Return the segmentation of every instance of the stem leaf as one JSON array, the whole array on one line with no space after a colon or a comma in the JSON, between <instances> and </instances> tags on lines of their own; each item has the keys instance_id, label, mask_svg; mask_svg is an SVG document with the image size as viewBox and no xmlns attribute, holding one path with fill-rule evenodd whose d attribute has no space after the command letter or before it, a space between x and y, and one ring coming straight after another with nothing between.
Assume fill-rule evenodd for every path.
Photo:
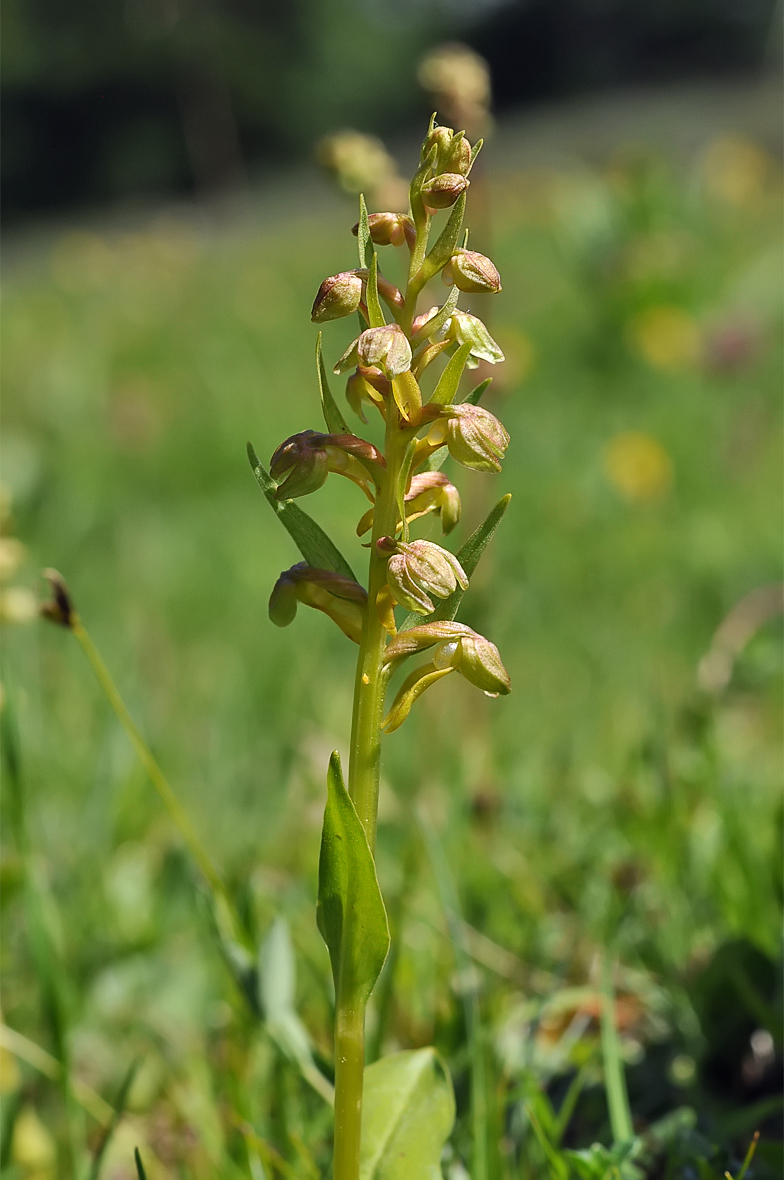
<instances>
[{"instance_id":1,"label":"stem leaf","mask_svg":"<svg viewBox=\"0 0 784 1180\"><path fill-rule=\"evenodd\" d=\"M429 403L441 405L449 405L454 404L458 386L470 354L471 346L470 342L466 342L459 347L447 364L436 386Z\"/></svg>"},{"instance_id":2,"label":"stem leaf","mask_svg":"<svg viewBox=\"0 0 784 1180\"><path fill-rule=\"evenodd\" d=\"M471 577L483 553L493 536L511 500L511 494L506 494L490 512L483 523L473 532L456 555L467 576ZM453 620L456 616L464 591L458 588L455 592L438 604L434 612L425 617L412 612L405 619L400 630L405 630L413 626L435 621Z\"/></svg>"},{"instance_id":3,"label":"stem leaf","mask_svg":"<svg viewBox=\"0 0 784 1180\"><path fill-rule=\"evenodd\" d=\"M291 500L278 501L275 496L276 485L258 458L252 445L248 443L248 456L253 473L267 500L289 533L308 564L317 568L330 570L356 581L356 576L346 560L328 536L313 519Z\"/></svg>"},{"instance_id":4,"label":"stem leaf","mask_svg":"<svg viewBox=\"0 0 784 1180\"><path fill-rule=\"evenodd\" d=\"M493 380L493 377L488 377L477 385L466 397L464 400L466 404L478 405L481 399Z\"/></svg>"},{"instance_id":5,"label":"stem leaf","mask_svg":"<svg viewBox=\"0 0 784 1180\"><path fill-rule=\"evenodd\" d=\"M391 1054L370 1065L365 1071L360 1164L360 1180L437 1180L441 1175L440 1159L444 1144L454 1124L455 1104L452 1083L445 1065L433 1047Z\"/></svg>"},{"instance_id":6,"label":"stem leaf","mask_svg":"<svg viewBox=\"0 0 784 1180\"><path fill-rule=\"evenodd\" d=\"M381 971L389 948L390 938L386 913L376 874L375 864L364 829L343 781L339 755L335 751L330 760L328 775L328 796L325 812L319 866L319 883L317 909L317 924L329 951L338 1006L365 1004Z\"/></svg>"},{"instance_id":7,"label":"stem leaf","mask_svg":"<svg viewBox=\"0 0 784 1180\"><path fill-rule=\"evenodd\" d=\"M329 432L335 434L348 434L352 433L332 395L329 385L323 358L322 341L322 333L318 332L316 350L317 372L322 410L325 421Z\"/></svg>"}]
</instances>

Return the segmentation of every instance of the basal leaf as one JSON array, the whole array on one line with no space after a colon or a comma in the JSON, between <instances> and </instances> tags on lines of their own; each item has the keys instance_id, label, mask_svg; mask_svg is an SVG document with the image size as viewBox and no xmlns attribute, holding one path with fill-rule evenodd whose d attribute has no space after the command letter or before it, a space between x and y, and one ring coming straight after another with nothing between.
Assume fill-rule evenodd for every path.
<instances>
[{"instance_id":1,"label":"basal leaf","mask_svg":"<svg viewBox=\"0 0 784 1180\"><path fill-rule=\"evenodd\" d=\"M369 323L369 327L381 327L385 325L385 320L378 295L378 260L376 251L371 249L371 260L368 270L368 278L366 288L366 297Z\"/></svg>"},{"instance_id":2,"label":"basal leaf","mask_svg":"<svg viewBox=\"0 0 784 1180\"><path fill-rule=\"evenodd\" d=\"M449 405L454 404L457 389L471 351L471 342L466 342L459 347L447 364L430 399L430 403L442 405Z\"/></svg>"},{"instance_id":3,"label":"basal leaf","mask_svg":"<svg viewBox=\"0 0 784 1180\"><path fill-rule=\"evenodd\" d=\"M429 252L423 264L421 273L425 282L438 272L449 260L454 252L459 237L466 204L466 193L462 192L453 206L446 224L435 244Z\"/></svg>"},{"instance_id":4,"label":"basal leaf","mask_svg":"<svg viewBox=\"0 0 784 1180\"><path fill-rule=\"evenodd\" d=\"M454 1123L455 1105L452 1084L444 1063L433 1048L391 1054L370 1065L365 1071L360 1164L360 1180L442 1180L441 1153Z\"/></svg>"},{"instance_id":5,"label":"basal leaf","mask_svg":"<svg viewBox=\"0 0 784 1180\"><path fill-rule=\"evenodd\" d=\"M323 416L329 432L335 434L348 434L352 433L332 395L329 385L323 358L322 341L322 333L318 332L316 350L317 372Z\"/></svg>"},{"instance_id":6,"label":"basal leaf","mask_svg":"<svg viewBox=\"0 0 784 1180\"><path fill-rule=\"evenodd\" d=\"M253 473L267 500L289 533L308 564L317 568L331 570L357 582L356 576L346 560L325 532L296 504L291 500L278 501L275 496L276 484L261 464L252 445L248 443L248 456Z\"/></svg>"},{"instance_id":7,"label":"basal leaf","mask_svg":"<svg viewBox=\"0 0 784 1180\"><path fill-rule=\"evenodd\" d=\"M369 229L367 209L363 194L360 194L359 199L360 212L359 216L358 237L359 265L361 269L370 267L373 250Z\"/></svg>"},{"instance_id":8,"label":"basal leaf","mask_svg":"<svg viewBox=\"0 0 784 1180\"><path fill-rule=\"evenodd\" d=\"M483 553L493 536L511 500L511 494L506 494L494 507L483 522L466 541L456 555L467 576L471 577ZM400 630L405 630L413 626L433 621L454 620L464 593L459 587L453 594L439 603L434 612L424 617L411 612L405 619Z\"/></svg>"},{"instance_id":9,"label":"basal leaf","mask_svg":"<svg viewBox=\"0 0 784 1180\"><path fill-rule=\"evenodd\" d=\"M328 796L324 819L319 867L317 923L330 954L336 995L343 1004L361 1004L367 1000L384 964L390 941L386 912L377 879L375 865L362 824L344 784L338 754L334 753L330 760L328 775Z\"/></svg>"}]
</instances>

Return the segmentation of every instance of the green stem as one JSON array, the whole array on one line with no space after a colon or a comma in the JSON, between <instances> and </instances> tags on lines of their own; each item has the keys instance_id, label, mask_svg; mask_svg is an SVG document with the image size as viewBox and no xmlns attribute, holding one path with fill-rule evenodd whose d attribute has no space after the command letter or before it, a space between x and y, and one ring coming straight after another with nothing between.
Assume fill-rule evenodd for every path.
<instances>
[{"instance_id":1,"label":"green stem","mask_svg":"<svg viewBox=\"0 0 784 1180\"><path fill-rule=\"evenodd\" d=\"M614 1145L632 1140L634 1133L619 1040L615 1022L615 1001L613 983L613 964L608 951L604 951L601 967L601 987L603 999L601 1014L601 1038L606 1096Z\"/></svg>"}]
</instances>

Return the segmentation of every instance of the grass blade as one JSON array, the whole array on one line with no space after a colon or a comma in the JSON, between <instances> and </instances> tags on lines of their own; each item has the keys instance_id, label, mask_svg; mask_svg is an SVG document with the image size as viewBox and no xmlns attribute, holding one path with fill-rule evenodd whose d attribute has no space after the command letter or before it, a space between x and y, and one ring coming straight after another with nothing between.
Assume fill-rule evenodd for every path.
<instances>
[{"instance_id":1,"label":"grass blade","mask_svg":"<svg viewBox=\"0 0 784 1180\"><path fill-rule=\"evenodd\" d=\"M614 1146L633 1140L634 1134L619 1039L616 1027L614 991L612 980L612 961L606 952L602 961L601 989L603 998L601 1021L601 1039L606 1095Z\"/></svg>"}]
</instances>

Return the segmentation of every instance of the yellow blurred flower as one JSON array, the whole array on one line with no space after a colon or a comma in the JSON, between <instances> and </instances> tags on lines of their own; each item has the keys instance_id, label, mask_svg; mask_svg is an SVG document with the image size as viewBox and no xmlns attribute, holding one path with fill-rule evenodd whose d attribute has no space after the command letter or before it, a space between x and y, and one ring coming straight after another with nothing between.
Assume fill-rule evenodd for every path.
<instances>
[{"instance_id":1,"label":"yellow blurred flower","mask_svg":"<svg viewBox=\"0 0 784 1180\"><path fill-rule=\"evenodd\" d=\"M760 191L765 181L771 161L767 154L755 144L738 136L724 136L716 139L710 144L704 156L703 165L706 189L710 195L735 205L746 206Z\"/></svg>"},{"instance_id":2,"label":"yellow blurred flower","mask_svg":"<svg viewBox=\"0 0 784 1180\"><path fill-rule=\"evenodd\" d=\"M17 538L10 536L0 536L0 581L5 581L14 576L25 560L26 552L24 545Z\"/></svg>"},{"instance_id":3,"label":"yellow blurred flower","mask_svg":"<svg viewBox=\"0 0 784 1180\"><path fill-rule=\"evenodd\" d=\"M620 433L612 438L606 448L604 458L605 472L610 483L628 500L634 502L650 502L660 498L671 489L673 477L672 463L668 454L657 440L643 432L630 431Z\"/></svg>"},{"instance_id":4,"label":"yellow blurred flower","mask_svg":"<svg viewBox=\"0 0 784 1180\"><path fill-rule=\"evenodd\" d=\"M12 1143L12 1160L21 1166L23 1176L28 1180L48 1180L56 1174L57 1151L55 1141L40 1119L32 1105L27 1105L22 1109L15 1122Z\"/></svg>"},{"instance_id":5,"label":"yellow blurred flower","mask_svg":"<svg viewBox=\"0 0 784 1180\"><path fill-rule=\"evenodd\" d=\"M701 337L699 327L693 318L682 308L670 306L650 307L638 314L631 322L629 329L631 342L651 366L665 370L680 369L693 365L699 358L701 350Z\"/></svg>"}]
</instances>

